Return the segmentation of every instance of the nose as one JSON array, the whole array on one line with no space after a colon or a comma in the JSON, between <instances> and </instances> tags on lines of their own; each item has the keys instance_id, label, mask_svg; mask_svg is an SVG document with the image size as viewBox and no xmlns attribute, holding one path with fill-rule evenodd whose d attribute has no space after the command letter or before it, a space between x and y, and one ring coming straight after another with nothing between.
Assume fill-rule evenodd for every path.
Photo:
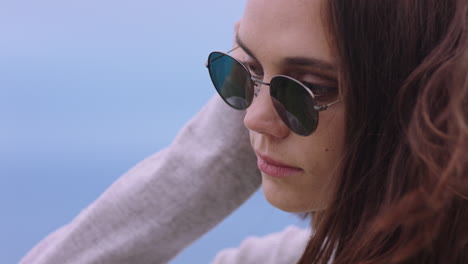
<instances>
[{"instance_id":1,"label":"nose","mask_svg":"<svg viewBox=\"0 0 468 264\"><path fill-rule=\"evenodd\" d=\"M288 128L280 118L278 114L273 105L271 97L269 91L270 87L262 84L257 84L259 85L257 94L252 103L248 109L244 118L244 123L247 128L252 131L279 139L287 137L290 132L289 128Z\"/></svg>"}]
</instances>

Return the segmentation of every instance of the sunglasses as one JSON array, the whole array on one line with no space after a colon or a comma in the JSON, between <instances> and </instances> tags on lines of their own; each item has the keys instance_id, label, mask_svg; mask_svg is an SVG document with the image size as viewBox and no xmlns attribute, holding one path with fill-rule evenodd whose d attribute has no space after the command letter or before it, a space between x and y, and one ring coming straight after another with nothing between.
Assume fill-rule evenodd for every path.
<instances>
[{"instance_id":1,"label":"sunglasses","mask_svg":"<svg viewBox=\"0 0 468 264\"><path fill-rule=\"evenodd\" d=\"M339 102L340 99L327 104L319 105L312 90L328 89L328 87L317 85L313 85L312 89L306 86L297 80L288 76L280 75L273 77L269 83L264 82L256 77L252 76L245 64L228 54L238 48L238 47L225 53L216 51L209 54L208 60L205 66L208 68L211 80L218 93L225 102L234 109L243 110L248 108L257 94L262 84L270 87L270 94L273 105L280 118L291 131L301 136L307 136L313 133L316 129L318 125L319 117L318 113Z\"/></svg>"}]
</instances>

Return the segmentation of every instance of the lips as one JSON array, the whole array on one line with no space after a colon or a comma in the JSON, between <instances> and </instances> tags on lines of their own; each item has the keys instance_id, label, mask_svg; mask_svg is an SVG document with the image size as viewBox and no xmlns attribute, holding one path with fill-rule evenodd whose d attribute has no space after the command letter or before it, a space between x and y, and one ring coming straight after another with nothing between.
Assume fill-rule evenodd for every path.
<instances>
[{"instance_id":1,"label":"lips","mask_svg":"<svg viewBox=\"0 0 468 264\"><path fill-rule=\"evenodd\" d=\"M265 155L264 155L257 153L257 157L258 157L257 163L259 170L270 176L278 178L282 178L292 176L299 173L303 171L301 168L293 167L283 163L274 160Z\"/></svg>"}]
</instances>

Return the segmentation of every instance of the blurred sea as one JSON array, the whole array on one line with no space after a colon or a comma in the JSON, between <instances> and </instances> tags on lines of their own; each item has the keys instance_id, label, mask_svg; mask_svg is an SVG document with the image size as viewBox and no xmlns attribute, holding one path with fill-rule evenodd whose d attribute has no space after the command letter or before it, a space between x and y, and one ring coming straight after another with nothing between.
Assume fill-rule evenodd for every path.
<instances>
[{"instance_id":1,"label":"blurred sea","mask_svg":"<svg viewBox=\"0 0 468 264\"><path fill-rule=\"evenodd\" d=\"M0 249L0 263L17 263L22 256L49 233L70 221L122 174L145 157L169 145L179 129L215 94L203 63L211 50L227 50L231 47L234 22L241 17L245 1L152 1L92 0L70 1L45 0L41 1L0 1L0 119ZM308 225L295 216L279 211L268 204L260 191L221 224L181 253L171 264L208 263L220 249L237 246L248 236L262 235L281 230L288 224Z\"/></svg>"}]
</instances>

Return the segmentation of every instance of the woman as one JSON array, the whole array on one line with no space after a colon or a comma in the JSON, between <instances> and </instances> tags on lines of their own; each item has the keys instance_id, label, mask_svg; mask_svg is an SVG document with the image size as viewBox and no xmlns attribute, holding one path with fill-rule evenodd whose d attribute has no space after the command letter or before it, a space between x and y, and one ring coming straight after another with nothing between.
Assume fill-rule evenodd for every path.
<instances>
[{"instance_id":1,"label":"woman","mask_svg":"<svg viewBox=\"0 0 468 264\"><path fill-rule=\"evenodd\" d=\"M283 263L279 251L302 263L468 263L467 195L468 191L468 148L467 21L467 2L459 0L398 0L386 1L364 0L249 0L237 33L237 45L232 58L223 53L211 53L207 64L214 84L223 99L231 106L247 110L244 120L256 157L246 150L238 123L240 117L212 103L185 128L172 146L132 169L71 223L45 239L24 258L22 263L165 263L185 246L212 227L249 196L259 184L251 166L254 160L262 173L263 190L269 202L280 209L291 212L313 213L313 233L310 238L296 240L305 233L288 230L282 234L244 243L240 250L221 253L213 263ZM252 262L243 261L262 254L277 256Z\"/></svg>"},{"instance_id":2,"label":"woman","mask_svg":"<svg viewBox=\"0 0 468 264\"><path fill-rule=\"evenodd\" d=\"M333 259L333 263L468 263L468 74L468 2L455 0L397 1L318 1L250 0L237 34L237 43L241 51L233 57L216 51L210 55L207 65L214 85L227 104L238 109L248 109L244 121L250 132L251 145L256 153L265 195L271 204L287 212L313 212L315 230L299 263L326 263Z\"/></svg>"}]
</instances>

